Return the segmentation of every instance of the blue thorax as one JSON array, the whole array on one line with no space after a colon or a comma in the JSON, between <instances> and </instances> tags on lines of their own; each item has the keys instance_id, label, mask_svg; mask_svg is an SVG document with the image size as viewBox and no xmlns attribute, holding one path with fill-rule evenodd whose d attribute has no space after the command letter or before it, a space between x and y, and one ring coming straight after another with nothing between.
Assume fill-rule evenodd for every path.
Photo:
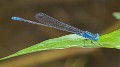
<instances>
[{"instance_id":1,"label":"blue thorax","mask_svg":"<svg viewBox=\"0 0 120 67\"><path fill-rule=\"evenodd\" d=\"M99 34L98 33L94 34L91 33L87 31L85 31L82 35L82 36L91 40L97 41L99 38Z\"/></svg>"}]
</instances>

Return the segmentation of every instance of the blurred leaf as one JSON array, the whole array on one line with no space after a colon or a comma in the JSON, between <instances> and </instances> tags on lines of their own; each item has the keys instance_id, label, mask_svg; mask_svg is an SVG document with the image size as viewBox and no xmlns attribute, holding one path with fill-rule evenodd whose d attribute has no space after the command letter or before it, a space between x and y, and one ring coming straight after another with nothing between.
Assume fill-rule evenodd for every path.
<instances>
[{"instance_id":1,"label":"blurred leaf","mask_svg":"<svg viewBox=\"0 0 120 67\"><path fill-rule=\"evenodd\" d=\"M120 12L114 12L113 15L116 19L120 20Z\"/></svg>"},{"instance_id":2,"label":"blurred leaf","mask_svg":"<svg viewBox=\"0 0 120 67\"><path fill-rule=\"evenodd\" d=\"M0 59L1 60L6 59L17 56L26 54L30 53L44 50L57 49L63 49L71 47L75 47L88 48L98 48L102 47L107 48L111 48L120 49L120 29L118 30L108 34L106 34L102 36L100 36L100 38L98 42L100 43L100 46L97 42L93 42L96 44L94 45L93 45L90 40L86 41L84 46L84 41L82 40L86 39L82 37L75 34L72 34L64 36L57 38L47 40L32 46L19 51L14 54L11 55Z\"/></svg>"}]
</instances>

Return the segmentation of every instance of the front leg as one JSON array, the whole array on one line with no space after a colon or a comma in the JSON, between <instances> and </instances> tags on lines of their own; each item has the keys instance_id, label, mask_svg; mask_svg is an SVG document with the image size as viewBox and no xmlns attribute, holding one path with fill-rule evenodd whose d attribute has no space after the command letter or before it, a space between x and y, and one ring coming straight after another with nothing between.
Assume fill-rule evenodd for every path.
<instances>
[{"instance_id":1,"label":"front leg","mask_svg":"<svg viewBox=\"0 0 120 67\"><path fill-rule=\"evenodd\" d=\"M93 45L96 45L93 41L92 39L91 42ZM100 45L96 40L95 42Z\"/></svg>"},{"instance_id":2,"label":"front leg","mask_svg":"<svg viewBox=\"0 0 120 67\"><path fill-rule=\"evenodd\" d=\"M97 40L96 42L100 45L101 45Z\"/></svg>"},{"instance_id":3,"label":"front leg","mask_svg":"<svg viewBox=\"0 0 120 67\"><path fill-rule=\"evenodd\" d=\"M95 46L95 42L94 44L93 40L91 40L91 44Z\"/></svg>"}]
</instances>

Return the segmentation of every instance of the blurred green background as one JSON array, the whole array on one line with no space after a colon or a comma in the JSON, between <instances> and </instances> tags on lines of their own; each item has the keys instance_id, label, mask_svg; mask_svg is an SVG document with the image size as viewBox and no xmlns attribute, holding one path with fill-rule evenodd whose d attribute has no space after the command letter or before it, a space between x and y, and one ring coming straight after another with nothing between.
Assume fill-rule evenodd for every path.
<instances>
[{"instance_id":1,"label":"blurred green background","mask_svg":"<svg viewBox=\"0 0 120 67\"><path fill-rule=\"evenodd\" d=\"M113 16L112 17L113 12L120 12L120 0L0 0L0 56L1 58L5 56L7 56L16 52L20 50L31 46L37 43L41 42L45 40L62 36L66 35L70 33L54 29L48 27L40 26L22 22L10 20L12 16L16 16L20 17L34 21L36 21L35 17L33 16L37 13L42 12L47 14L59 20L76 27L82 29L80 30L85 30L89 31L93 33L100 33L100 35L102 35L108 33L117 29L120 28L120 21L118 20ZM44 51L33 53L2 61L0 61L0 67L2 65L6 67L120 67L120 54L119 50L111 49L93 49L73 48L67 48L69 49L59 50L52 50Z\"/></svg>"}]
</instances>

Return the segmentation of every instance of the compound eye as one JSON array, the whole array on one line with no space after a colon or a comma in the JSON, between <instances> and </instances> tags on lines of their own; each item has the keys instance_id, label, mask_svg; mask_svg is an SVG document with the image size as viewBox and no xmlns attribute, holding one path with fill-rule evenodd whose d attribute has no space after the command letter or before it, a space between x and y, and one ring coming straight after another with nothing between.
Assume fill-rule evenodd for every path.
<instances>
[{"instance_id":1,"label":"compound eye","mask_svg":"<svg viewBox=\"0 0 120 67\"><path fill-rule=\"evenodd\" d=\"M97 34L95 34L96 37L100 37L99 36L98 32Z\"/></svg>"}]
</instances>

